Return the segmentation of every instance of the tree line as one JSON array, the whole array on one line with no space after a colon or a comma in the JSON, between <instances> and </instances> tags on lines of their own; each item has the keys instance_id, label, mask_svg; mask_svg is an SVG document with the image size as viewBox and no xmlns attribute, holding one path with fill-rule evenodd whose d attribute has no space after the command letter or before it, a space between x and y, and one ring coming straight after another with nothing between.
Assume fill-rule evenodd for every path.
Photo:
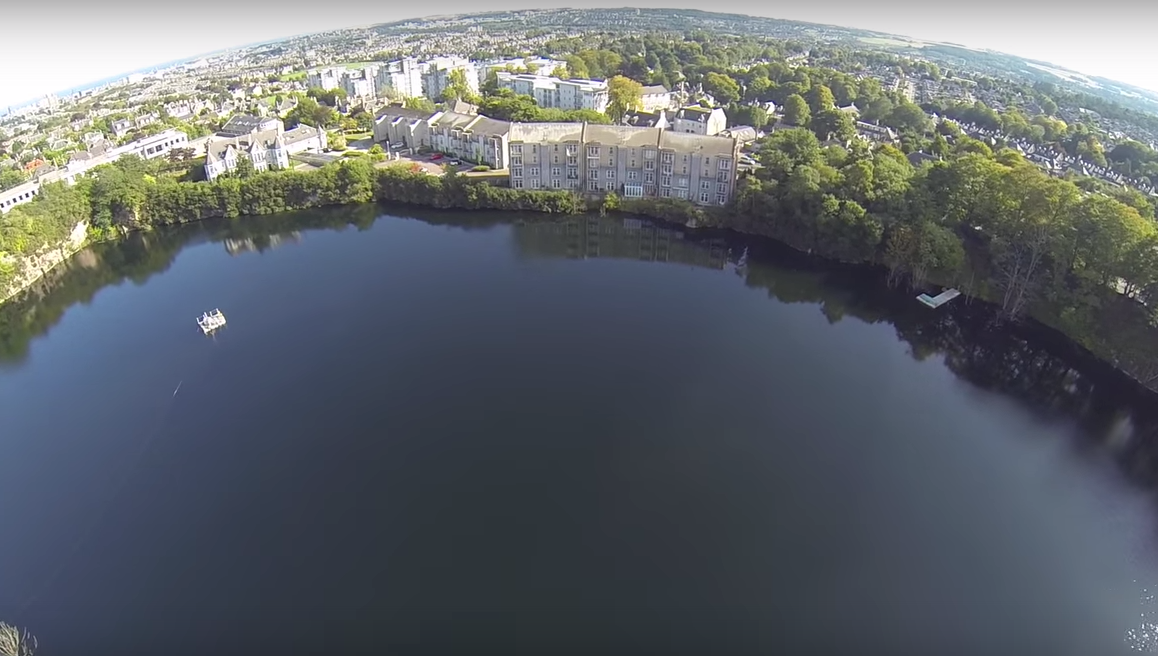
<instances>
[{"instance_id":1,"label":"tree line","mask_svg":"<svg viewBox=\"0 0 1158 656\"><path fill-rule=\"evenodd\" d=\"M972 296L992 301L1006 319L1029 315L1061 330L1079 343L1151 385L1158 382L1158 334L1152 330L1158 298L1158 235L1152 206L1143 199L1084 190L1072 181L1051 177L1010 149L986 152L974 147L968 138L955 142L942 159L914 166L903 152L892 146L871 147L855 139L847 146L825 145L808 129L779 130L762 141L759 159L763 167L741 181L733 210L723 223L744 231L771 236L804 251L847 262L869 262L885 265L894 284L956 286Z\"/></svg>"}]
</instances>

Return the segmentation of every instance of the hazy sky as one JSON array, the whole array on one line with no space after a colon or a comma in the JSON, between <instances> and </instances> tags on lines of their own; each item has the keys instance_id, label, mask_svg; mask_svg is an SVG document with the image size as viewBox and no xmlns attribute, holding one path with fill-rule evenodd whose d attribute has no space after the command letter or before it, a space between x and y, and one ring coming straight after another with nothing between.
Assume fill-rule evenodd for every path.
<instances>
[{"instance_id":1,"label":"hazy sky","mask_svg":"<svg viewBox=\"0 0 1158 656\"><path fill-rule=\"evenodd\" d=\"M0 12L4 35L0 40L0 107L144 67L233 46L340 27L374 24L433 14L542 7L550 5L526 0L445 0L437 3L355 0L332 0L310 3L210 0L188 3L129 0L67 0L49 4L28 1L8 3ZM1155 33L1158 3L1135 0L1103 0L1091 3L996 0L945 2L937 0L799 0L776 4L721 0L705 4L678 0L594 1L567 3L587 7L623 6L697 8L847 26L992 49L1051 62L1088 74L1099 75L1158 91L1158 38Z\"/></svg>"}]
</instances>

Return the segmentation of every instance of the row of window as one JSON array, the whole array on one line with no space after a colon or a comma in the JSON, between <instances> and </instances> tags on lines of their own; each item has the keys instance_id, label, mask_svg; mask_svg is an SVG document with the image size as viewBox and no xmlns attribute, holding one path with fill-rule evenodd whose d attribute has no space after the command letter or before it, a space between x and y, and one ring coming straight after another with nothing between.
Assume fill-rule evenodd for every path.
<instances>
[{"instance_id":1,"label":"row of window","mask_svg":"<svg viewBox=\"0 0 1158 656\"><path fill-rule=\"evenodd\" d=\"M625 197L641 197L646 194L655 196L656 190L655 185L625 185L623 189ZM596 192L602 191L611 192L616 190L617 186L615 181L611 180L605 182L601 185L598 180L588 180L587 191ZM658 191L662 197L673 197L685 200L689 198L689 191L685 188L663 188ZM558 179L552 179L550 188L578 188L578 180L563 181ZM712 195L710 191L701 191L698 196L699 202L706 204L712 201ZM715 198L716 203L722 205L727 203L727 191L721 190L716 193ZM542 188L542 182L533 178L527 186L532 189ZM520 189L524 188L524 181L520 179L512 180L513 188Z\"/></svg>"},{"instance_id":2,"label":"row of window","mask_svg":"<svg viewBox=\"0 0 1158 656\"><path fill-rule=\"evenodd\" d=\"M598 166L601 146L587 146L588 166ZM522 164L523 144L510 144L509 148L511 155L512 163ZM644 168L654 169L654 162L647 160L654 160L656 151L651 149L644 149ZM573 165L577 164L577 151L575 146L567 144L566 151L569 164ZM675 153L664 151L660 160L667 166L671 166L675 160ZM731 170L731 158L718 158L718 170ZM614 166L614 146L608 146L609 154L608 166ZM709 155L703 158L703 164L705 168L710 168L712 159ZM533 153L538 153L540 144L527 144ZM686 164L689 160L690 154L683 153L680 160ZM632 159L630 167L636 168L636 162ZM559 151L559 145L554 143L554 150ZM558 163L557 156L554 163Z\"/></svg>"}]
</instances>

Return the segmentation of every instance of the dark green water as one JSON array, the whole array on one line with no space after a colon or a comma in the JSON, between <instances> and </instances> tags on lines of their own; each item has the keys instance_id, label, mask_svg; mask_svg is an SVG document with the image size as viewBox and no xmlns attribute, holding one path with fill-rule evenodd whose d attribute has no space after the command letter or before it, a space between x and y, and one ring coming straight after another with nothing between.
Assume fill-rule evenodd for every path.
<instances>
[{"instance_id":1,"label":"dark green water","mask_svg":"<svg viewBox=\"0 0 1158 656\"><path fill-rule=\"evenodd\" d=\"M361 207L195 226L144 235L83 253L25 301L0 310L0 617L36 632L44 654L376 653L1051 654L1111 655L1139 647L1153 612L1150 589L1158 580L1152 498L1157 419L1151 401L1097 365L1064 351L1043 331L992 326L983 308L958 304L934 313L861 271L829 272L768 244L593 217L567 221ZM230 325L212 340L201 336L193 319L218 306Z\"/></svg>"}]
</instances>

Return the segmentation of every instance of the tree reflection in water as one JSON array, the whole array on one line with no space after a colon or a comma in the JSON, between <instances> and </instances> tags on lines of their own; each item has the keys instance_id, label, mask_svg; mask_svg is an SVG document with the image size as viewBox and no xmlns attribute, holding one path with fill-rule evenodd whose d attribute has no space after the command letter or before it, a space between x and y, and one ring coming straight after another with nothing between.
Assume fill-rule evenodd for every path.
<instances>
[{"instance_id":1,"label":"tree reflection in water","mask_svg":"<svg viewBox=\"0 0 1158 656\"><path fill-rule=\"evenodd\" d=\"M26 358L31 342L51 329L75 303L89 303L101 289L130 281L140 285L168 268L182 249L196 244L219 243L231 252L268 250L317 230L370 229L377 220L413 220L465 229L507 228L521 257L579 258L612 257L734 271L748 287L761 289L778 302L814 304L832 324L849 319L891 324L917 361L939 357L957 376L980 388L1010 396L1045 416L1070 418L1078 423L1089 445L1111 452L1131 481L1152 489L1158 481L1158 408L1153 394L1089 355L1052 330L1031 323L1014 325L998 323L990 306L958 301L933 311L914 302L912 292L888 288L883 273L823 263L767 240L722 232L689 232L673 225L659 225L629 218L590 216L561 218L493 212L446 212L393 208L388 215L377 205L361 205L224 221L211 221L135 234L120 242L91 246L0 310L0 366L16 367Z\"/></svg>"}]
</instances>

